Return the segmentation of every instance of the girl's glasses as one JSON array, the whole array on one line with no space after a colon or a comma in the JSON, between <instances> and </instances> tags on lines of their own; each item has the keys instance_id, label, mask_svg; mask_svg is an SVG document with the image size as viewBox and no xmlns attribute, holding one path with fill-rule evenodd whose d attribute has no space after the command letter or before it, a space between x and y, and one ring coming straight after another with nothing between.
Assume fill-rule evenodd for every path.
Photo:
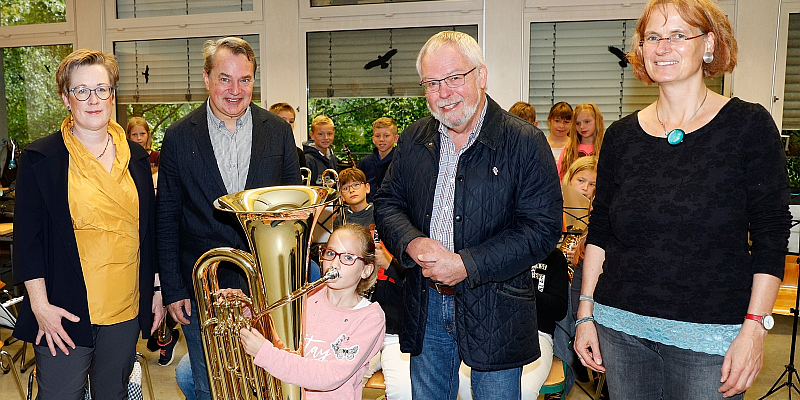
<instances>
[{"instance_id":1,"label":"girl's glasses","mask_svg":"<svg viewBox=\"0 0 800 400\"><path fill-rule=\"evenodd\" d=\"M333 250L329 248L319 248L320 258L325 261L332 261L338 256L340 261L343 265L350 266L354 264L358 260L366 261L365 259L354 254L345 252L340 253Z\"/></svg>"}]
</instances>

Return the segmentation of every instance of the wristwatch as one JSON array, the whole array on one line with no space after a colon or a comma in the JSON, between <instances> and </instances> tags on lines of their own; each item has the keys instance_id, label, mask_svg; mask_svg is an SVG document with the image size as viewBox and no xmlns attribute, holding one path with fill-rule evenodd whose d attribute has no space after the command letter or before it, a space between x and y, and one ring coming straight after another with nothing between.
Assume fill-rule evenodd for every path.
<instances>
[{"instance_id":1,"label":"wristwatch","mask_svg":"<svg viewBox=\"0 0 800 400\"><path fill-rule=\"evenodd\" d=\"M770 314L762 315L748 314L744 317L747 319L753 320L760 323L765 330L769 330L773 328L774 324L774 319Z\"/></svg>"}]
</instances>

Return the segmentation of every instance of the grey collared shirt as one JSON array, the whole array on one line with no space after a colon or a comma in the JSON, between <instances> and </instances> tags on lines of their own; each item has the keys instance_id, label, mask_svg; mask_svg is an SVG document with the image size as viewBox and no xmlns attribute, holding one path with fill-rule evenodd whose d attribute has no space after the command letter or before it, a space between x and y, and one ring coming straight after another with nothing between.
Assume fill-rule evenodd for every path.
<instances>
[{"instance_id":1,"label":"grey collared shirt","mask_svg":"<svg viewBox=\"0 0 800 400\"><path fill-rule=\"evenodd\" d=\"M454 230L453 221L455 185L455 177L460 156L473 145L482 127L488 104L486 101L474 129L469 135L467 143L459 150L455 150L455 145L448 133L448 128L440 122L439 127L439 132L441 140L439 168L435 190L430 226L430 237L440 242L451 251L455 251L454 246Z\"/></svg>"},{"instance_id":2,"label":"grey collared shirt","mask_svg":"<svg viewBox=\"0 0 800 400\"><path fill-rule=\"evenodd\" d=\"M218 167L228 195L245 189L249 169L252 147L252 140L253 122L250 106L246 111L236 122L236 130L230 133L224 122L214 115L210 106L210 102L206 101L207 118L209 133Z\"/></svg>"}]
</instances>

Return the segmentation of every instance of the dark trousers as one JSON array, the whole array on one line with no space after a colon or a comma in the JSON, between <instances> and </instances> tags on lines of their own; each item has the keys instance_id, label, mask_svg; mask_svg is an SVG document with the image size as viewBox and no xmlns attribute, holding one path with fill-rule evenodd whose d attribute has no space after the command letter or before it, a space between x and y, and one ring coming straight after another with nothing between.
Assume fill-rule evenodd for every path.
<instances>
[{"instance_id":1,"label":"dark trousers","mask_svg":"<svg viewBox=\"0 0 800 400\"><path fill-rule=\"evenodd\" d=\"M37 400L46 400L54 399L63 400L83 400L88 376L91 381L92 399L105 400L127 399L127 386L135 358L136 346L140 330L138 320L134 319L112 325L92 325L94 347L77 346L73 349L69 349L69 356L56 347L57 356L53 357L43 337L39 345L33 346L35 353L38 388Z\"/></svg>"}]
</instances>

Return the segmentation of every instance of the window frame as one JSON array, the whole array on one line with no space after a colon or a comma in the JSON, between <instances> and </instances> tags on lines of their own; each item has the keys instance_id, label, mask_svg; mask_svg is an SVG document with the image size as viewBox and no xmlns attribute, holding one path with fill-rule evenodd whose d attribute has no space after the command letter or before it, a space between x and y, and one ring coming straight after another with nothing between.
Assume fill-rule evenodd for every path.
<instances>
[{"instance_id":1,"label":"window frame","mask_svg":"<svg viewBox=\"0 0 800 400\"><path fill-rule=\"evenodd\" d=\"M0 38L3 44L1 47L5 48L12 47L35 46L62 44L73 44L74 47L76 25L75 18L76 0L65 0L65 10L66 22L4 26L0 26Z\"/></svg>"}]
</instances>

